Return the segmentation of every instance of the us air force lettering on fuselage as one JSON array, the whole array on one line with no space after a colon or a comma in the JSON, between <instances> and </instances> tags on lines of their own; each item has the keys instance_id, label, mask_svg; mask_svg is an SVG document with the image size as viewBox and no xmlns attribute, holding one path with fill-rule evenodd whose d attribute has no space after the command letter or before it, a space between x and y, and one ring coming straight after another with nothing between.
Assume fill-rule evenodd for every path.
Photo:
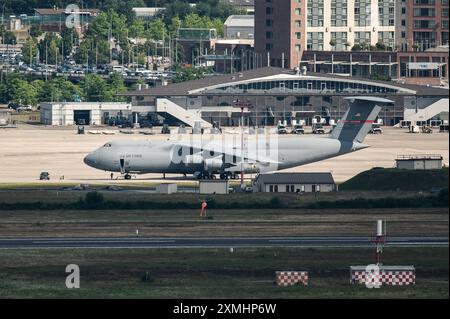
<instances>
[{"instance_id":1,"label":"us air force lettering on fuselage","mask_svg":"<svg viewBox=\"0 0 450 319\"><path fill-rule=\"evenodd\" d=\"M222 179L235 178L240 172L249 173L267 172L294 167L330 158L366 148L363 142L372 125L375 121L381 109L381 105L393 102L387 99L372 97L351 97L349 109L328 138L299 138L294 136L280 138L266 134L246 135L242 138L238 135L221 134L218 138L210 139L200 135L190 135L188 139L172 138L162 141L116 141L107 143L85 157L84 162L91 167L112 172L120 172L128 179L133 174L162 173L191 174L199 178L209 178L218 173Z\"/></svg>"}]
</instances>

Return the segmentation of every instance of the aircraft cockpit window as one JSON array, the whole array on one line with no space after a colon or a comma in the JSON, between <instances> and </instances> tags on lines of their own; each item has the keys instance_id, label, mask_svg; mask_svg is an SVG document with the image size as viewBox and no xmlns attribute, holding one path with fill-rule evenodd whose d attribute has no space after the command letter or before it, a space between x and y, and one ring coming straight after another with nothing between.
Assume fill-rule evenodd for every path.
<instances>
[{"instance_id":1,"label":"aircraft cockpit window","mask_svg":"<svg viewBox=\"0 0 450 319\"><path fill-rule=\"evenodd\" d=\"M112 146L110 143L106 143L103 147L108 148Z\"/></svg>"}]
</instances>

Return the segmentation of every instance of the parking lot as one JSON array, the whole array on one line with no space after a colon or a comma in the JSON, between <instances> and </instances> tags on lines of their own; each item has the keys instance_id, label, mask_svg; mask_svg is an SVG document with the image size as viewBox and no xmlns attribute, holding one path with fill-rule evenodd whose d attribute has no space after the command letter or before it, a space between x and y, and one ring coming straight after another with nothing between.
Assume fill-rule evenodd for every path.
<instances>
[{"instance_id":1,"label":"parking lot","mask_svg":"<svg viewBox=\"0 0 450 319\"><path fill-rule=\"evenodd\" d=\"M82 183L89 184L110 182L110 173L90 168L83 163L83 158L88 154L108 141L117 140L156 140L166 139L167 135L122 134L117 131L116 135L89 134L86 127L86 134L80 136L76 132L76 127L59 128L28 125L23 124L15 129L0 129L0 161L2 165L2 172L0 176L0 183L29 183L38 182L40 173L46 171L50 173L50 183L63 181L69 183ZM363 171L376 167L393 167L397 156L404 154L442 154L446 166L449 161L449 153L448 149L449 137L447 133L413 134L404 129L392 128L385 128L382 135L369 135L364 142L372 147L364 150L328 160L290 169L287 171L302 172L332 172L336 182L342 182ZM114 180L115 183L158 182L163 178L161 174L138 175L130 181ZM180 175L167 175L167 179L174 179L179 182L184 180ZM305 134L297 137L302 138L313 135Z\"/></svg>"}]
</instances>

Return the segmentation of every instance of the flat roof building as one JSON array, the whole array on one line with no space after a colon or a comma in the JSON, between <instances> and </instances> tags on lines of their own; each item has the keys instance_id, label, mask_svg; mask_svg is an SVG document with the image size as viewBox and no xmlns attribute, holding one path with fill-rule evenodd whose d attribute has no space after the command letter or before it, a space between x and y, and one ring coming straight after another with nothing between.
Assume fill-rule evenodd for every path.
<instances>
[{"instance_id":1,"label":"flat roof building","mask_svg":"<svg viewBox=\"0 0 450 319\"><path fill-rule=\"evenodd\" d=\"M425 154L423 155L403 155L399 156L396 160L396 168L400 169L419 170L423 170L442 169L443 165L443 159L442 155L436 154Z\"/></svg>"},{"instance_id":2,"label":"flat roof building","mask_svg":"<svg viewBox=\"0 0 450 319\"><path fill-rule=\"evenodd\" d=\"M83 123L86 125L101 125L107 123L110 117L114 117L118 116L129 117L131 113L131 104L123 103L97 102L45 102L40 104L41 123L46 125L61 126L74 125Z\"/></svg>"},{"instance_id":3,"label":"flat roof building","mask_svg":"<svg viewBox=\"0 0 450 319\"><path fill-rule=\"evenodd\" d=\"M254 31L255 21L253 15L233 15L228 17L224 24L224 32L225 38L230 39L254 39Z\"/></svg>"},{"instance_id":4,"label":"flat roof building","mask_svg":"<svg viewBox=\"0 0 450 319\"><path fill-rule=\"evenodd\" d=\"M335 182L331 173L270 173L266 174L259 174L254 182L254 191L258 192L283 193L293 193L316 192L331 192L337 190Z\"/></svg>"}]
</instances>

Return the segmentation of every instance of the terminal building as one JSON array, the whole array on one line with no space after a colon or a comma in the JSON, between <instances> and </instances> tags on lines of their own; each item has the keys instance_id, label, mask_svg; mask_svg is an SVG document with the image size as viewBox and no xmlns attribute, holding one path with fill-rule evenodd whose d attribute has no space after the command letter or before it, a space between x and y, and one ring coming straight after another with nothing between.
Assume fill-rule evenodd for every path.
<instances>
[{"instance_id":1,"label":"terminal building","mask_svg":"<svg viewBox=\"0 0 450 319\"><path fill-rule=\"evenodd\" d=\"M119 94L131 97L133 108L138 107L148 113L156 113L172 123L182 123L192 126L199 121L210 123L216 122L222 126L238 126L243 114L245 125L257 127L272 126L281 121L289 124L302 121L310 126L315 118L339 120L348 109L348 102L344 97L359 96L374 96L383 97L394 101L393 105L383 108L378 117L387 125L397 125L407 117L419 119L423 122L434 120L438 122L448 120L449 103L448 99L449 89L436 87L402 84L391 81L380 81L363 78L311 72L302 73L287 69L268 67L238 73L207 77L203 79L140 90Z\"/></svg>"}]
</instances>

